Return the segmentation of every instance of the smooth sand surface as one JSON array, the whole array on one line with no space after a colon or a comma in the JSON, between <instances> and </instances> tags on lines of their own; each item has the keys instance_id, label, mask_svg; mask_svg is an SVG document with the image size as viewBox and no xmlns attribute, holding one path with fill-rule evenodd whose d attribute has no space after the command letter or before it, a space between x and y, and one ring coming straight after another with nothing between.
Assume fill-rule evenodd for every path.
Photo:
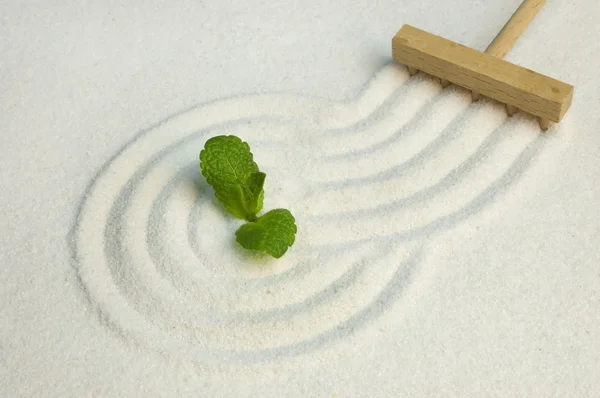
<instances>
[{"instance_id":1,"label":"smooth sand surface","mask_svg":"<svg viewBox=\"0 0 600 398\"><path fill-rule=\"evenodd\" d=\"M65 1L43 2L7 0L1 3L0 92L0 224L0 397L200 397L595 396L600 390L600 84L599 2L590 0L548 2L505 59L575 85L574 102L564 121L542 134L535 119L522 113L507 118L503 105L484 99L472 104L469 93L453 85L443 90L436 79L420 74L410 79L406 68L391 61L391 39L404 22L482 50L519 5L519 0L480 2L458 0L445 2L289 1ZM240 222L225 212L200 173L198 155L208 137L233 133L248 142L261 169L266 172L265 209L287 207L299 224L295 245L279 260L247 252L234 241Z\"/></svg>"}]
</instances>

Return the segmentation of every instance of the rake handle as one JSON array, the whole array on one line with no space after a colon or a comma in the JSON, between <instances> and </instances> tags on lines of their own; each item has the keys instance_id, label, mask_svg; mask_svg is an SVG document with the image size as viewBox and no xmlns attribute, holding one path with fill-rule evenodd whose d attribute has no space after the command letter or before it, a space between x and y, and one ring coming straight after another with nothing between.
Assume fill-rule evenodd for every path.
<instances>
[{"instance_id":1,"label":"rake handle","mask_svg":"<svg viewBox=\"0 0 600 398\"><path fill-rule=\"evenodd\" d=\"M521 4L487 48L485 52L495 57L502 58L506 55L511 48L540 10L546 2L546 0L524 0Z\"/></svg>"}]
</instances>

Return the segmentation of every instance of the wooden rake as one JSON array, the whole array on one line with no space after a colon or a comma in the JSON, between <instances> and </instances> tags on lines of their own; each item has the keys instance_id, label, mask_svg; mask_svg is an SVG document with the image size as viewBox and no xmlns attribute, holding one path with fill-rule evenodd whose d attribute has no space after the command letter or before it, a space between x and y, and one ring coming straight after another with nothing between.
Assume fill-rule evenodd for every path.
<instances>
[{"instance_id":1,"label":"wooden rake","mask_svg":"<svg viewBox=\"0 0 600 398\"><path fill-rule=\"evenodd\" d=\"M519 109L538 117L541 130L547 130L552 122L560 122L571 105L573 93L573 86L506 61L502 60L516 41L547 0L524 0L520 6L505 25L485 51L481 52L435 35L426 32L405 24L392 39L392 57L398 62L407 66L410 74L414 75L420 71L439 78L443 87L452 83L470 90L475 102L483 95L506 104L507 113L510 117Z\"/></svg>"}]
</instances>

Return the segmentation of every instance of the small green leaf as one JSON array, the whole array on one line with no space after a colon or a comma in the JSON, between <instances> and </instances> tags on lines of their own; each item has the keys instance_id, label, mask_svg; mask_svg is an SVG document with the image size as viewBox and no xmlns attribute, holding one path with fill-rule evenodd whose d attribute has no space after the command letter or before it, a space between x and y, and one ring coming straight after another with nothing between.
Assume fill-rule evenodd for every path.
<instances>
[{"instance_id":1,"label":"small green leaf","mask_svg":"<svg viewBox=\"0 0 600 398\"><path fill-rule=\"evenodd\" d=\"M203 175L214 189L216 197L229 213L238 218L249 220L255 220L258 212L262 209L264 194L263 187L266 174L259 171L257 164L253 161L253 157L248 144L235 136L222 136L211 137L205 144L204 148L200 153L200 165Z\"/></svg>"},{"instance_id":2,"label":"small green leaf","mask_svg":"<svg viewBox=\"0 0 600 398\"><path fill-rule=\"evenodd\" d=\"M270 211L253 221L242 225L236 232L236 239L244 248L259 251L264 251L276 258L279 258L285 254L289 247L293 245L297 228L293 215L286 209L275 209Z\"/></svg>"}]
</instances>

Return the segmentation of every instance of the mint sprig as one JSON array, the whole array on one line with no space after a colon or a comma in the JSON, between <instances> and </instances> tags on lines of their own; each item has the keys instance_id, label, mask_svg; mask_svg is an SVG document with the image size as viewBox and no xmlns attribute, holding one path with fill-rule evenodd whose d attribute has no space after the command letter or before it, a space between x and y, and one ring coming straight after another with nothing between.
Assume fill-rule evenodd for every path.
<instances>
[{"instance_id":1,"label":"mint sprig","mask_svg":"<svg viewBox=\"0 0 600 398\"><path fill-rule=\"evenodd\" d=\"M294 243L297 230L294 218L288 209L278 209L272 210L258 218L258 213L262 210L264 198L264 185L266 174L260 171L251 153L249 145L238 137L221 135L209 138L199 156L201 172L215 192L215 196L228 212L235 217L249 221L236 231L236 239L244 248L252 250L263 251L276 258L280 258Z\"/></svg>"}]
</instances>

